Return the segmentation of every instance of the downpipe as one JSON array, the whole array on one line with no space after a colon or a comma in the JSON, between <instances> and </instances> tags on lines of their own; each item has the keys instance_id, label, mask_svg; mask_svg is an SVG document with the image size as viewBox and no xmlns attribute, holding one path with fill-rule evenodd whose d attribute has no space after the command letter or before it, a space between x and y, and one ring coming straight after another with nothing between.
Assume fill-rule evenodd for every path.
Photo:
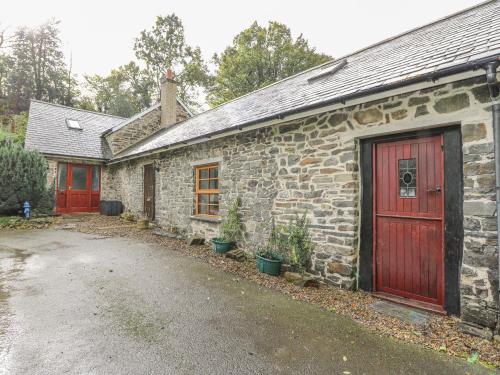
<instances>
[{"instance_id":1,"label":"downpipe","mask_svg":"<svg viewBox=\"0 0 500 375\"><path fill-rule=\"evenodd\" d=\"M500 63L498 60L487 63L486 68L486 77L492 104L492 124L494 136L494 146L496 186L496 207L497 229L497 242L498 270L499 286L500 284L500 106L499 87L497 79L497 69ZM497 330L500 330L500 305L499 307L499 314L497 322ZM500 300L500 286L499 288L499 302Z\"/></svg>"}]
</instances>

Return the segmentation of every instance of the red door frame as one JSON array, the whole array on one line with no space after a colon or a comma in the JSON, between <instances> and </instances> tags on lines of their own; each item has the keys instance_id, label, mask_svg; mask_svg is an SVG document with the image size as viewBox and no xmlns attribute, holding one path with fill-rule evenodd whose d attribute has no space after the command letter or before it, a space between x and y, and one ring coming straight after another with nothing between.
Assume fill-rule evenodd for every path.
<instances>
[{"instance_id":1,"label":"red door frame","mask_svg":"<svg viewBox=\"0 0 500 375\"><path fill-rule=\"evenodd\" d=\"M445 230L445 219L444 204L445 200L444 187L444 154L441 152L440 166L441 170L440 177L441 194L440 192L441 216L441 248L439 260L440 278L438 281L439 285L437 292L437 304L431 303L424 297L412 295L411 298L403 293L401 293L403 298L396 296L393 298L399 302L421 308L432 310L437 312L444 313L445 293ZM373 234L372 238L373 254L372 264L373 270L373 277L372 284L374 293L384 298L392 299L390 295L386 297L385 293L380 293L377 289L378 285L377 280L378 276L377 257L377 190L378 186L377 181L377 145L382 144L391 144L404 143L412 139L417 139L424 140L439 137L441 148L444 146L444 134L432 136L415 136L392 141L388 140L381 140L373 143L372 150L372 174L373 188L372 203L373 207L372 214L372 226ZM419 214L411 217L420 218L425 218L425 215Z\"/></svg>"},{"instance_id":2,"label":"red door frame","mask_svg":"<svg viewBox=\"0 0 500 375\"><path fill-rule=\"evenodd\" d=\"M100 198L101 185L102 169L100 165L96 165L76 163L65 163L59 162L57 166L56 181L56 212L59 213L84 212L99 212ZM82 194L88 194L88 202L85 208L81 208L73 209L71 206L71 196L75 190L72 190L72 185L73 167L83 167L87 169L86 190L76 190ZM59 190L59 169L62 164L66 165L66 190L62 191ZM98 190L94 191L92 189L92 169L95 165L99 167L99 181ZM65 207L63 208L57 206L57 198L61 193L65 193ZM92 198L97 199L97 204L92 207Z\"/></svg>"}]
</instances>

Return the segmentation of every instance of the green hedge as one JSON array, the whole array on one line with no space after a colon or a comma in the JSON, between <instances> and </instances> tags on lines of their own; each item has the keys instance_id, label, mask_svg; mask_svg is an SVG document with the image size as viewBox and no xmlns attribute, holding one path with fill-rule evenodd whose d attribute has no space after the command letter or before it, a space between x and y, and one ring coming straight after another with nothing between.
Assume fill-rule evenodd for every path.
<instances>
[{"instance_id":1,"label":"green hedge","mask_svg":"<svg viewBox=\"0 0 500 375\"><path fill-rule=\"evenodd\" d=\"M54 206L54 195L53 188L47 188L47 174L48 166L44 157L36 151L27 150L18 145L8 141L2 141L0 144L0 214L14 214L21 210L23 203L27 200L33 209L37 209L39 212L48 213L52 211Z\"/></svg>"}]
</instances>

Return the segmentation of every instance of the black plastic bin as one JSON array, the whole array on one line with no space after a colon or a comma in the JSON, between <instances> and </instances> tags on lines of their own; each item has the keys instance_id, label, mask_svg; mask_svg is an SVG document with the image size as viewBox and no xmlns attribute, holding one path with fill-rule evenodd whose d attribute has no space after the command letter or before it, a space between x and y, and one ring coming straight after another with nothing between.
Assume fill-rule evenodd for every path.
<instances>
[{"instance_id":1,"label":"black plastic bin","mask_svg":"<svg viewBox=\"0 0 500 375\"><path fill-rule=\"evenodd\" d=\"M122 202L120 201L104 201L104 200L100 202L100 212L102 215L113 216L119 216L122 212L123 207L122 206Z\"/></svg>"}]
</instances>

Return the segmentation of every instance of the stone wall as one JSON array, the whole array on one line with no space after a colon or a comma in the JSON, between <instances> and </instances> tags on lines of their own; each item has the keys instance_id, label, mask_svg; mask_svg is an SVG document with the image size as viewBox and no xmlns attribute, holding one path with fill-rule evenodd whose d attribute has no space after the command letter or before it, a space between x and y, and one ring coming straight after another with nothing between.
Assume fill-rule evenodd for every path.
<instances>
[{"instance_id":1,"label":"stone wall","mask_svg":"<svg viewBox=\"0 0 500 375\"><path fill-rule=\"evenodd\" d=\"M47 162L48 166L47 175L47 186L51 187L54 182L55 184L55 180L57 176L57 167L58 161L57 159L49 158L46 157Z\"/></svg>"},{"instance_id":2,"label":"stone wall","mask_svg":"<svg viewBox=\"0 0 500 375\"><path fill-rule=\"evenodd\" d=\"M223 212L234 198L239 195L243 201L242 214L246 235L242 245L253 251L267 238L272 215L279 222L285 223L297 213L308 212L316 248L312 259L314 272L331 284L350 289L355 287L358 259L360 203L359 139L363 138L456 124L461 124L464 160L464 247L461 281L462 315L466 320L492 328L495 324L498 307L498 281L494 181L493 138L491 122L491 113L487 88L482 78L476 78L395 96L318 115L284 124L252 131L166 152L155 157L159 170L156 174L156 216L159 224L186 233L195 233L210 237L217 232L218 224L193 219L193 162L211 158L220 158L221 207ZM137 213L142 212L142 165L153 159L141 159L109 167L109 185L103 184L106 194L122 200L127 208Z\"/></svg>"},{"instance_id":3,"label":"stone wall","mask_svg":"<svg viewBox=\"0 0 500 375\"><path fill-rule=\"evenodd\" d=\"M164 127L161 123L161 106L157 106L147 111L125 126L116 131L106 135L106 139L114 156L115 155L151 135ZM176 113L177 122L183 121L189 117L189 115L179 103L176 107Z\"/></svg>"}]
</instances>

